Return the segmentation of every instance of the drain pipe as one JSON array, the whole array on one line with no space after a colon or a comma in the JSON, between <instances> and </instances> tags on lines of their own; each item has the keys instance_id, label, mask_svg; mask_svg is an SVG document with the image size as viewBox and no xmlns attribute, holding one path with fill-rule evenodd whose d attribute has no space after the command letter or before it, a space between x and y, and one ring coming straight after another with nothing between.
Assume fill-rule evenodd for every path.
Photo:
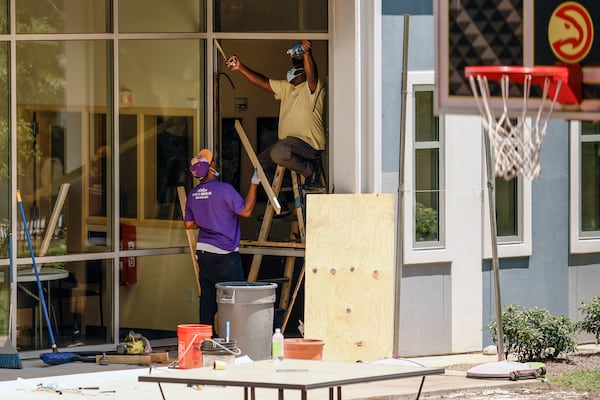
<instances>
[{"instance_id":1,"label":"drain pipe","mask_svg":"<svg viewBox=\"0 0 600 400\"><path fill-rule=\"evenodd\" d=\"M399 164L397 207L396 253L395 280L395 286L394 297L395 301L394 310L394 327L393 350L393 358L399 358L400 328L400 301L403 259L403 234L404 220L403 216L404 184L405 140L406 134L406 118L407 84L408 52L409 18L409 14L404 14L404 21L403 44L402 62L401 103Z\"/></svg>"}]
</instances>

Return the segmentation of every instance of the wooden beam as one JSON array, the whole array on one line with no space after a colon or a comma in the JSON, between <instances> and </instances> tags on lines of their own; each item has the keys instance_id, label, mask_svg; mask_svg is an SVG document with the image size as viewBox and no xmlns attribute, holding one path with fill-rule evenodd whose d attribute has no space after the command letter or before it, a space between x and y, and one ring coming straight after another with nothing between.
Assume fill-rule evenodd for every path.
<instances>
[{"instance_id":1,"label":"wooden beam","mask_svg":"<svg viewBox=\"0 0 600 400\"><path fill-rule=\"evenodd\" d=\"M271 183L269 182L249 140L241 124L237 118L234 123L234 126L243 145L245 150L249 157L252 164L257 170L262 185L269 199L275 210L276 214L280 214L281 210L281 206L276 196L271 187Z\"/></svg>"},{"instance_id":2,"label":"wooden beam","mask_svg":"<svg viewBox=\"0 0 600 400\"><path fill-rule=\"evenodd\" d=\"M54 233L58 219L62 210L70 185L69 183L63 183L60 187L56 202L54 206L40 249L39 257L45 256L49 248L50 242Z\"/></svg>"},{"instance_id":3,"label":"wooden beam","mask_svg":"<svg viewBox=\"0 0 600 400\"><path fill-rule=\"evenodd\" d=\"M197 287L198 291L198 295L200 295L201 291L199 280L199 265L196 256L196 243L195 230L189 229L185 229L193 265L195 274ZM185 189L183 186L178 186L177 189L182 215L182 218L185 218L185 212L187 197Z\"/></svg>"}]
</instances>

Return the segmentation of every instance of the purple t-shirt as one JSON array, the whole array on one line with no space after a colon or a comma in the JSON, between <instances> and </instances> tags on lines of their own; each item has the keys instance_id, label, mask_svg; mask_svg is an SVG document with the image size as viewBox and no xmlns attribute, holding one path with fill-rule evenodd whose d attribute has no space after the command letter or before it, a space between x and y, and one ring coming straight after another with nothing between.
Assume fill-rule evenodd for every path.
<instances>
[{"instance_id":1,"label":"purple t-shirt","mask_svg":"<svg viewBox=\"0 0 600 400\"><path fill-rule=\"evenodd\" d=\"M241 195L229 184L215 180L197 184L187 196L185 215L184 221L195 221L199 228L198 243L206 243L227 251L234 251L239 245L241 235L238 215L245 207L245 202Z\"/></svg>"}]
</instances>

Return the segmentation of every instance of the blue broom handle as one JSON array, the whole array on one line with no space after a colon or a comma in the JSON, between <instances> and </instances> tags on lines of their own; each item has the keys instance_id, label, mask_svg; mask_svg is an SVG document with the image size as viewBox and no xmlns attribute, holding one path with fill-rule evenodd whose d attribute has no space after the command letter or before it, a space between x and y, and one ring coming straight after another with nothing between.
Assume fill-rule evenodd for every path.
<instances>
[{"instance_id":1,"label":"blue broom handle","mask_svg":"<svg viewBox=\"0 0 600 400\"><path fill-rule=\"evenodd\" d=\"M24 228L30 252L35 275L42 306L53 350L56 346L56 345L50 321L42 286L41 287L41 283L35 258L33 247L31 241L30 234L28 228L21 197L20 190L17 190L17 199L22 219L24 224Z\"/></svg>"}]
</instances>

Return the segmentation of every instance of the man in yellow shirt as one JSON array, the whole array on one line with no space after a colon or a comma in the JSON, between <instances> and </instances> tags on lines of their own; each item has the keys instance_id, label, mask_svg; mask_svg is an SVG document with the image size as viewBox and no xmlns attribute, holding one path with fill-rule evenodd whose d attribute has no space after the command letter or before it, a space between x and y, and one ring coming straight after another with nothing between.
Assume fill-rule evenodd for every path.
<instances>
[{"instance_id":1,"label":"man in yellow shirt","mask_svg":"<svg viewBox=\"0 0 600 400\"><path fill-rule=\"evenodd\" d=\"M323 114L325 102L325 96L323 84L319 79L317 66L311 52L312 42L303 39L295 48L292 58L292 67L287 73L287 80L278 80L270 79L242 64L238 56L234 55L225 62L231 70L238 71L252 83L274 94L274 98L281 101L279 116L278 135L278 141L257 156L267 176L272 181L276 167L280 165L295 171L305 177L304 188L311 189L317 187L321 173L318 158L325 147L326 143ZM285 202L282 202L282 211L280 217L290 214Z\"/></svg>"}]
</instances>

